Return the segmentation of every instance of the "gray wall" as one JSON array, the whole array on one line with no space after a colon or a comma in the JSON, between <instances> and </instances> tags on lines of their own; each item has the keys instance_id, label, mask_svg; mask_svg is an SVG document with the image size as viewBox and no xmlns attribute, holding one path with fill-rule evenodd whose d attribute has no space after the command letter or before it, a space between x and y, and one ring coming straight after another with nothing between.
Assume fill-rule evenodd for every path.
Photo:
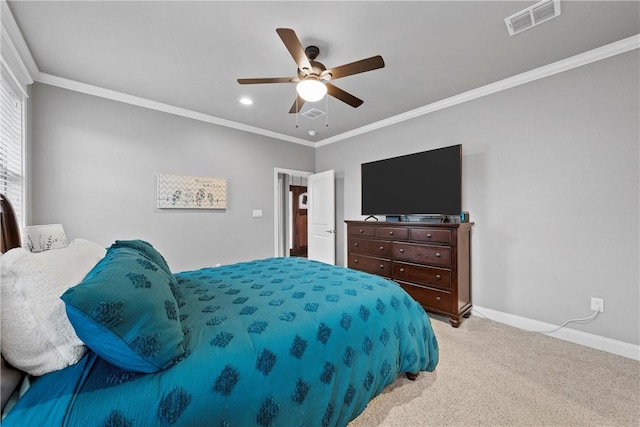
<instances>
[{"instance_id":1,"label":"gray wall","mask_svg":"<svg viewBox=\"0 0 640 427\"><path fill-rule=\"evenodd\" d=\"M31 224L62 223L69 238L86 238L107 246L117 239L141 238L149 241L163 254L174 271L178 271L272 256L274 249L274 167L313 171L315 149L290 143L36 83L33 87L31 98L30 178ZM156 177L158 173L226 178L228 183L228 206L225 211L156 209ZM262 209L264 217L252 218L252 209Z\"/></svg>"},{"instance_id":2,"label":"gray wall","mask_svg":"<svg viewBox=\"0 0 640 427\"><path fill-rule=\"evenodd\" d=\"M572 328L637 345L640 339L639 240L639 54L633 51L453 107L316 149L316 170L334 169L337 175L338 221L363 218L360 214L360 163L456 144L463 146L463 206L475 223L472 236L472 296L475 305L554 324L589 315L591 296L605 298L605 311L596 321L585 325L573 324ZM344 262L344 228L340 227L337 260Z\"/></svg>"}]
</instances>

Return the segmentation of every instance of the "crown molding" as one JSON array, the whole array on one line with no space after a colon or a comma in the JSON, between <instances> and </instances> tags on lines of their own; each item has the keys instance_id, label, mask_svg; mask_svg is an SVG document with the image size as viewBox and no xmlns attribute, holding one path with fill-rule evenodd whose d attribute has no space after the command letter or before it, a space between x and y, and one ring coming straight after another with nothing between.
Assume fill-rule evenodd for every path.
<instances>
[{"instance_id":1,"label":"crown molding","mask_svg":"<svg viewBox=\"0 0 640 427\"><path fill-rule=\"evenodd\" d=\"M456 95L398 115L328 138L316 142L316 148L356 136L399 123L459 104L473 100L550 76L636 49L640 48L640 34L603 46L538 68Z\"/></svg>"},{"instance_id":2,"label":"crown molding","mask_svg":"<svg viewBox=\"0 0 640 427\"><path fill-rule=\"evenodd\" d=\"M27 95L27 86L33 83L35 77L39 72L37 65L27 46L15 20L5 0L0 1L0 19L1 25L0 44L2 61L13 79L25 96Z\"/></svg>"},{"instance_id":3,"label":"crown molding","mask_svg":"<svg viewBox=\"0 0 640 427\"><path fill-rule=\"evenodd\" d=\"M252 126L224 119L210 115L179 107L116 91L40 72L35 79L36 81L53 86L120 102L200 121L265 136L272 138L308 146L313 147L313 143L302 139Z\"/></svg>"}]
</instances>

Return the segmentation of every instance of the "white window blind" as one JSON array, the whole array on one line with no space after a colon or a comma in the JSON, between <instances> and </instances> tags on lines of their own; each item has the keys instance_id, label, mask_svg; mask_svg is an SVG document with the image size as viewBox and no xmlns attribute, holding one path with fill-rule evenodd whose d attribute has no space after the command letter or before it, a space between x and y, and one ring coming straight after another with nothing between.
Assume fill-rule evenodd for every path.
<instances>
[{"instance_id":1,"label":"white window blind","mask_svg":"<svg viewBox=\"0 0 640 427\"><path fill-rule=\"evenodd\" d=\"M16 214L20 227L24 226L23 221L24 202L23 197L24 192L23 147L23 97L14 88L4 70L0 74L0 175L0 190L11 202Z\"/></svg>"}]
</instances>

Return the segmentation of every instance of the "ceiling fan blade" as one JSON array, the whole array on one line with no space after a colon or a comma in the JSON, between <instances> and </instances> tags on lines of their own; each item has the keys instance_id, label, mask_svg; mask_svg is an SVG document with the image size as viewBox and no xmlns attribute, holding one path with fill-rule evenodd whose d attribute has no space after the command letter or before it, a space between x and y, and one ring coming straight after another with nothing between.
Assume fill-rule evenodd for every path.
<instances>
[{"instance_id":1,"label":"ceiling fan blade","mask_svg":"<svg viewBox=\"0 0 640 427\"><path fill-rule=\"evenodd\" d=\"M332 80L360 73L382 68L385 66L383 58L379 55L373 57L350 63L327 70L331 75Z\"/></svg>"},{"instance_id":2,"label":"ceiling fan blade","mask_svg":"<svg viewBox=\"0 0 640 427\"><path fill-rule=\"evenodd\" d=\"M312 71L312 67L303 47L293 29L283 28L278 28L276 31L285 45L299 68L305 75Z\"/></svg>"},{"instance_id":3,"label":"ceiling fan blade","mask_svg":"<svg viewBox=\"0 0 640 427\"><path fill-rule=\"evenodd\" d=\"M237 80L239 84L252 84L273 83L285 83L298 82L300 78L294 77L283 77L279 78L241 78Z\"/></svg>"},{"instance_id":4,"label":"ceiling fan blade","mask_svg":"<svg viewBox=\"0 0 640 427\"><path fill-rule=\"evenodd\" d=\"M338 99L355 108L359 107L364 101L333 85L329 83L325 83L327 89L327 93L332 96Z\"/></svg>"},{"instance_id":5,"label":"ceiling fan blade","mask_svg":"<svg viewBox=\"0 0 640 427\"><path fill-rule=\"evenodd\" d=\"M302 107L305 102L305 100L299 95L297 95L296 99L293 104L289 112L290 114L294 114L299 112L302 108Z\"/></svg>"}]
</instances>

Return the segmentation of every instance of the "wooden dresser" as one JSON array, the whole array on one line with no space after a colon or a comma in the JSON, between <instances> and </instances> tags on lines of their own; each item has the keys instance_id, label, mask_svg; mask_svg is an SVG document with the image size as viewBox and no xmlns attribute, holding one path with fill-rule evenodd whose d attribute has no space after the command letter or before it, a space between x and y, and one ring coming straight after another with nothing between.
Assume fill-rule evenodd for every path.
<instances>
[{"instance_id":1,"label":"wooden dresser","mask_svg":"<svg viewBox=\"0 0 640 427\"><path fill-rule=\"evenodd\" d=\"M348 267L390 278L398 283L428 311L448 315L452 326L459 327L461 317L469 317L471 308L470 267L470 234L473 223L446 223L430 224L415 222L380 222L346 221L348 231Z\"/></svg>"}]
</instances>

